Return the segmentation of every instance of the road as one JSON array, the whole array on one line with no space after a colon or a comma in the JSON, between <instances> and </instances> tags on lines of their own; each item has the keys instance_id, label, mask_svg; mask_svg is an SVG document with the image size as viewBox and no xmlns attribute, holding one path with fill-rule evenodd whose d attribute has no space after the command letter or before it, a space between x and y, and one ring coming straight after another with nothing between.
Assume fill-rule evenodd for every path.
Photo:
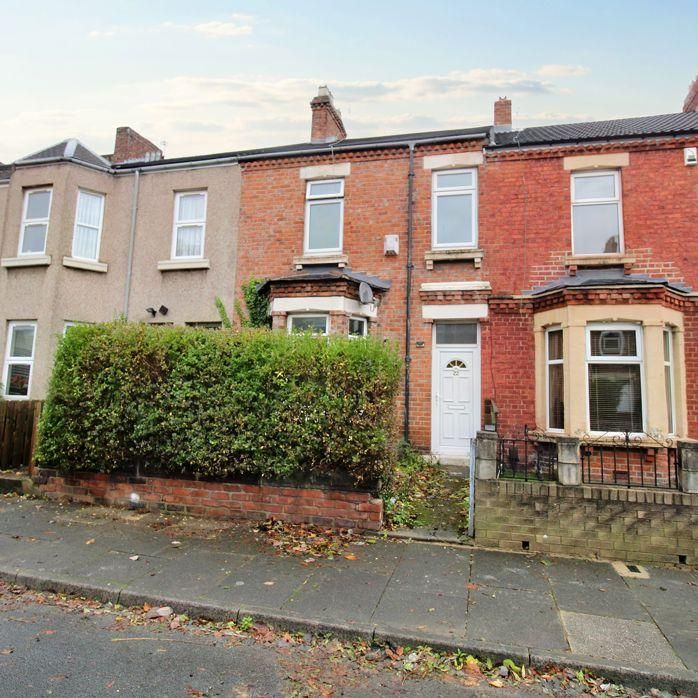
<instances>
[{"instance_id":1,"label":"road","mask_svg":"<svg viewBox=\"0 0 698 698\"><path fill-rule=\"evenodd\" d=\"M384 648L369 648L333 639L293 635L256 625L244 630L233 625L196 622L172 615L165 619L147 619L143 609L126 609L65 596L30 591L0 583L0 694L7 698L45 696L78 698L103 696L195 698L211 697L246 698L269 696L484 696L584 695L584 685L563 678L564 694L558 674L549 681L505 683L503 689L490 686L493 676L455 671L429 671L423 657L413 663L426 671L422 679L406 670L407 652L390 660Z\"/></svg>"}]
</instances>

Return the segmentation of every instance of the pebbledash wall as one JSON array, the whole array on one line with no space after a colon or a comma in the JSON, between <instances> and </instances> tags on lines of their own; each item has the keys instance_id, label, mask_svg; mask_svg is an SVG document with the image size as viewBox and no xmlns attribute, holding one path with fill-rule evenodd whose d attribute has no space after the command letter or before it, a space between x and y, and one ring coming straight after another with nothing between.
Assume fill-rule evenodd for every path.
<instances>
[{"instance_id":1,"label":"pebbledash wall","mask_svg":"<svg viewBox=\"0 0 698 698\"><path fill-rule=\"evenodd\" d=\"M155 512L163 511L215 518L258 520L274 517L295 523L310 523L318 525L366 530L377 530L382 526L383 502L366 491L330 489L316 486L300 487L272 484L254 484L157 477L133 477L126 474L110 474L78 472L66 476L54 470L38 469L33 476L38 489L46 498L93 504L127 506L131 504L131 494L137 493L140 507Z\"/></svg>"},{"instance_id":2,"label":"pebbledash wall","mask_svg":"<svg viewBox=\"0 0 698 698\"><path fill-rule=\"evenodd\" d=\"M698 565L698 495L674 491L646 490L607 486L564 486L557 483L521 482L510 480L479 480L476 484L476 541L483 546L515 551L528 550L536 552L652 563Z\"/></svg>"}]
</instances>

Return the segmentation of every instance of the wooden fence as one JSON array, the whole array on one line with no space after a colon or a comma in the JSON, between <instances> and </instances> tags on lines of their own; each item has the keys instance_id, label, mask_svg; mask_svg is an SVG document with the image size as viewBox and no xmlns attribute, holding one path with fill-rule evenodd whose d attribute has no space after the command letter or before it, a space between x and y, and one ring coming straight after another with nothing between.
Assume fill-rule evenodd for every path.
<instances>
[{"instance_id":1,"label":"wooden fence","mask_svg":"<svg viewBox=\"0 0 698 698\"><path fill-rule=\"evenodd\" d=\"M32 462L33 450L35 445L38 422L43 402L18 400L19 401L0 401L0 469L15 469L28 468Z\"/></svg>"}]
</instances>

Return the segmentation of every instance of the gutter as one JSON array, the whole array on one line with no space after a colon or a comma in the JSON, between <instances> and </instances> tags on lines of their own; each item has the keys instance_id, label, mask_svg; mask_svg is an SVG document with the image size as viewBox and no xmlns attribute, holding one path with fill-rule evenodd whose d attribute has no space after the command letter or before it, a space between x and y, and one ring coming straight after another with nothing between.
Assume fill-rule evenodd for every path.
<instances>
[{"instance_id":1,"label":"gutter","mask_svg":"<svg viewBox=\"0 0 698 698\"><path fill-rule=\"evenodd\" d=\"M131 283L132 279L133 263L135 240L137 221L138 203L140 179L140 169L136 169L134 173L134 181L132 199L130 233L127 262L127 266L124 297L124 303L123 314L125 319L128 319L130 300Z\"/></svg>"}]
</instances>

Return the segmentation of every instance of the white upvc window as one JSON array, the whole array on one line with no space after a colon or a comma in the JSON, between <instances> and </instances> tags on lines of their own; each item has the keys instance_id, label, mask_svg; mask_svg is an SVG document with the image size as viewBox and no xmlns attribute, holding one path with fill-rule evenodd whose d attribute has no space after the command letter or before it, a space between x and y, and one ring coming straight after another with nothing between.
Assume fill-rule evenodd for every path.
<instances>
[{"instance_id":1,"label":"white upvc window","mask_svg":"<svg viewBox=\"0 0 698 698\"><path fill-rule=\"evenodd\" d=\"M6 399L27 399L30 393L31 381L34 360L36 331L36 322L31 321L13 322L8 323L7 339L3 375L3 394Z\"/></svg>"},{"instance_id":2,"label":"white upvc window","mask_svg":"<svg viewBox=\"0 0 698 698\"><path fill-rule=\"evenodd\" d=\"M559 327L550 327L546 332L545 338L546 344L546 378L547 430L564 430L564 357L563 330Z\"/></svg>"},{"instance_id":3,"label":"white upvc window","mask_svg":"<svg viewBox=\"0 0 698 698\"><path fill-rule=\"evenodd\" d=\"M348 323L348 337L353 338L364 337L368 335L367 328L368 324L366 318L358 317L350 317Z\"/></svg>"},{"instance_id":4,"label":"white upvc window","mask_svg":"<svg viewBox=\"0 0 698 698\"><path fill-rule=\"evenodd\" d=\"M589 428L592 432L613 433L640 433L645 431L644 416L644 389L642 333L640 325L600 323L587 325L587 398Z\"/></svg>"},{"instance_id":5,"label":"white upvc window","mask_svg":"<svg viewBox=\"0 0 698 698\"><path fill-rule=\"evenodd\" d=\"M44 255L46 248L46 243L52 198L52 188L46 188L26 190L25 192L18 255Z\"/></svg>"},{"instance_id":6,"label":"white upvc window","mask_svg":"<svg viewBox=\"0 0 698 698\"><path fill-rule=\"evenodd\" d=\"M319 335L328 335L329 331L329 316L325 314L295 314L288 316L287 328L289 333L308 332Z\"/></svg>"},{"instance_id":7,"label":"white upvc window","mask_svg":"<svg viewBox=\"0 0 698 698\"><path fill-rule=\"evenodd\" d=\"M306 254L322 254L342 251L343 241L344 185L344 179L308 181L306 189L305 231L304 238L304 250Z\"/></svg>"},{"instance_id":8,"label":"white upvc window","mask_svg":"<svg viewBox=\"0 0 698 698\"><path fill-rule=\"evenodd\" d=\"M91 261L98 261L102 229L105 198L104 194L96 193L79 189L77 198L75 222L71 257Z\"/></svg>"},{"instance_id":9,"label":"white upvc window","mask_svg":"<svg viewBox=\"0 0 698 698\"><path fill-rule=\"evenodd\" d=\"M476 247L478 234L477 229L477 170L473 169L435 171L432 176L432 244L434 248L461 248Z\"/></svg>"},{"instance_id":10,"label":"white upvc window","mask_svg":"<svg viewBox=\"0 0 698 698\"><path fill-rule=\"evenodd\" d=\"M674 353L674 335L671 327L665 327L663 334L664 376L665 380L665 388L667 408L668 430L668 434L674 434L676 429L675 406L676 406L675 391L674 363L673 359Z\"/></svg>"},{"instance_id":11,"label":"white upvc window","mask_svg":"<svg viewBox=\"0 0 698 698\"><path fill-rule=\"evenodd\" d=\"M177 192L175 198L173 235L171 253L172 259L201 259L204 255L204 247L207 201L207 191L202 191Z\"/></svg>"},{"instance_id":12,"label":"white upvc window","mask_svg":"<svg viewBox=\"0 0 698 698\"><path fill-rule=\"evenodd\" d=\"M623 236L620 173L616 171L575 172L572 176L571 188L572 210L572 241L573 255L617 254L623 252Z\"/></svg>"}]
</instances>

